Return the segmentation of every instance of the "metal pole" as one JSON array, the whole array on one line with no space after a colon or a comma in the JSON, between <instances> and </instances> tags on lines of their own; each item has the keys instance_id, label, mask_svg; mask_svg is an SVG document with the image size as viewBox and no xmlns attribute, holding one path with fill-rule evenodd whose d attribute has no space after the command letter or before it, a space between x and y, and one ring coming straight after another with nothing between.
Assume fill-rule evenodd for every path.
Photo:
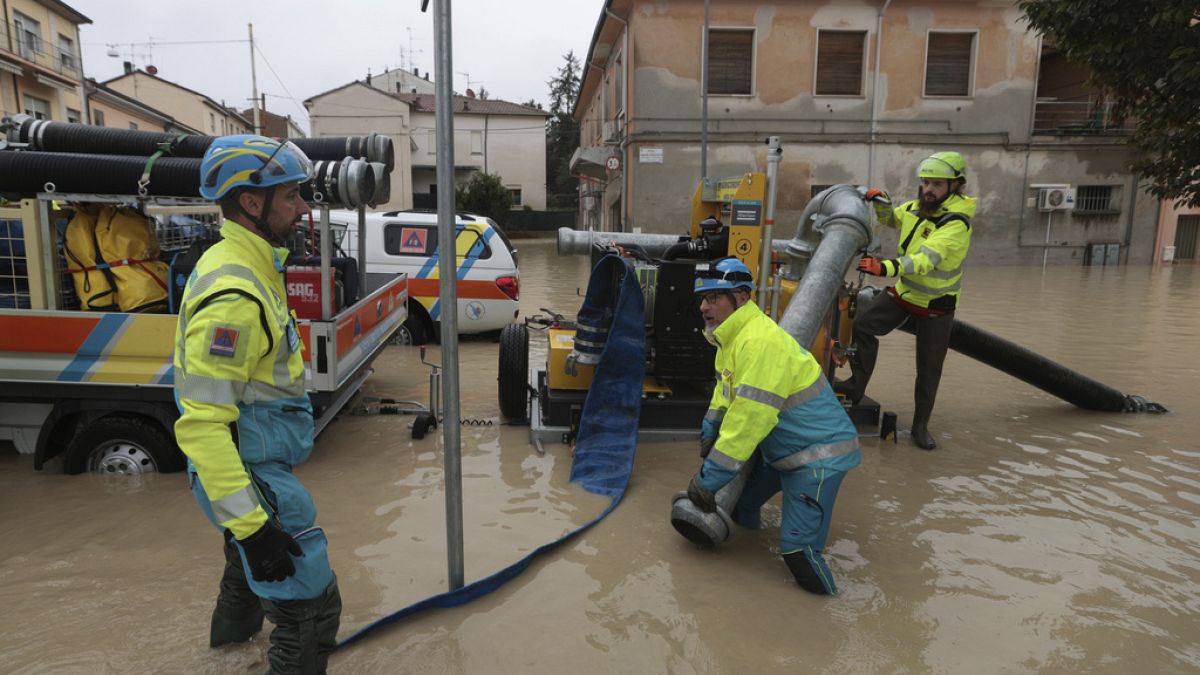
<instances>
[{"instance_id":1,"label":"metal pole","mask_svg":"<svg viewBox=\"0 0 1200 675\"><path fill-rule=\"evenodd\" d=\"M877 127L880 71L883 19L891 0L886 0L877 13L875 43L874 66L871 94L870 128L867 183L868 187L875 185L874 168L875 152L877 136Z\"/></svg>"},{"instance_id":2,"label":"metal pole","mask_svg":"<svg viewBox=\"0 0 1200 675\"><path fill-rule=\"evenodd\" d=\"M702 72L701 77L702 99L701 124L701 184L707 178L707 141L708 119L708 63L709 57L708 53L709 47L709 13L710 5L709 0L704 1L704 21L702 41Z\"/></svg>"},{"instance_id":3,"label":"metal pole","mask_svg":"<svg viewBox=\"0 0 1200 675\"><path fill-rule=\"evenodd\" d=\"M262 130L259 106L259 97L257 88L256 73L256 63L254 47L253 24L248 24L249 33L250 55L252 82L252 94L253 116L254 134L261 134Z\"/></svg>"},{"instance_id":4,"label":"metal pole","mask_svg":"<svg viewBox=\"0 0 1200 675\"><path fill-rule=\"evenodd\" d=\"M330 321L334 314L334 299L331 294L333 286L330 282L332 274L331 266L332 246L330 234L330 210L328 206L321 206L318 230L320 239L318 244L320 260L319 265L319 284L321 303L321 316L323 321Z\"/></svg>"},{"instance_id":5,"label":"metal pole","mask_svg":"<svg viewBox=\"0 0 1200 675\"><path fill-rule=\"evenodd\" d=\"M451 0L434 0L435 68L436 89L435 100L438 224L439 236L438 240L440 287L442 362L444 377L442 390L444 417L442 428L444 448L445 497L446 502L448 573L450 591L462 588L464 581L462 479L461 460L461 429L459 423L459 372L457 315L456 256L453 121Z\"/></svg>"},{"instance_id":6,"label":"metal pole","mask_svg":"<svg viewBox=\"0 0 1200 675\"><path fill-rule=\"evenodd\" d=\"M762 243L772 242L777 196L779 167L782 150L779 136L770 136L767 140L768 149L767 158L767 178L768 182L766 211L760 246L762 250L759 271L758 287L759 293L758 304L765 312L768 308L768 304L770 287L769 283L772 259L772 252L771 247Z\"/></svg>"},{"instance_id":7,"label":"metal pole","mask_svg":"<svg viewBox=\"0 0 1200 675\"><path fill-rule=\"evenodd\" d=\"M357 250L357 255L359 282L358 286L361 298L367 294L367 275L366 246L365 237L366 233L365 214L365 205L360 205L358 209L356 246Z\"/></svg>"},{"instance_id":8,"label":"metal pole","mask_svg":"<svg viewBox=\"0 0 1200 675\"><path fill-rule=\"evenodd\" d=\"M1047 211L1047 221L1045 239L1045 244L1043 248L1043 272L1045 271L1048 259L1048 251L1050 242L1051 226L1052 211Z\"/></svg>"}]
</instances>

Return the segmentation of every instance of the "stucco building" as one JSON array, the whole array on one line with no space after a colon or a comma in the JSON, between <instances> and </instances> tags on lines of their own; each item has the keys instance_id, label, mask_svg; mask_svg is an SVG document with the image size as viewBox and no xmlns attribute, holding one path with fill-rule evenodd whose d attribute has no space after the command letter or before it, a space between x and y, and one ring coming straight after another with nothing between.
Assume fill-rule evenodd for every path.
<instances>
[{"instance_id":1,"label":"stucco building","mask_svg":"<svg viewBox=\"0 0 1200 675\"><path fill-rule=\"evenodd\" d=\"M304 104L309 114L312 137L366 134L372 131L392 136L399 169L392 172L391 200L379 209L435 208L437 195L435 102L433 94L419 93L422 87L408 86L409 93L395 93L395 87L417 84L411 77L401 78L392 70L377 87L378 77L350 83L307 99ZM545 121L549 114L541 110L500 100L476 98L472 95L453 97L454 149L454 174L456 183L466 182L478 171L499 175L513 198L513 208L544 209L546 204L545 151Z\"/></svg>"},{"instance_id":2,"label":"stucco building","mask_svg":"<svg viewBox=\"0 0 1200 675\"><path fill-rule=\"evenodd\" d=\"M253 127L252 123L243 117L235 110L222 105L205 95L141 69L129 69L126 73L101 83L108 88L130 97L170 116L180 123L205 134L217 136L250 133Z\"/></svg>"},{"instance_id":3,"label":"stucco building","mask_svg":"<svg viewBox=\"0 0 1200 675\"><path fill-rule=\"evenodd\" d=\"M711 0L706 55L703 0L605 0L586 58L574 114L581 125L581 147L571 166L581 179L581 222L597 229L673 233L687 232L691 198L701 177L702 65L708 64L707 175L711 177L766 170L766 137L780 135L784 144L778 192L777 236L791 236L801 210L816 191L837 182L877 186L904 200L915 194L917 162L933 152L952 149L963 153L969 165L968 192L980 199L971 260L1011 263L1042 262L1044 252L1050 263L1110 262L1147 263L1158 257L1159 201L1145 193L1127 167L1130 156L1125 144L1132 126L1114 120L1103 97L1084 88L1085 71L1068 63L1036 34L1028 32L1015 2L1004 0L797 0L787 3ZM1057 208L1053 186L1069 186L1060 196L1074 195L1073 209Z\"/></svg>"},{"instance_id":4,"label":"stucco building","mask_svg":"<svg viewBox=\"0 0 1200 675\"><path fill-rule=\"evenodd\" d=\"M78 28L93 21L64 3L53 0L6 0L3 4L3 21L0 25L0 117L26 113L37 118L62 122L82 122L85 118L85 99L82 87L82 62Z\"/></svg>"},{"instance_id":5,"label":"stucco building","mask_svg":"<svg viewBox=\"0 0 1200 675\"><path fill-rule=\"evenodd\" d=\"M189 134L198 134L202 132L179 122L169 115L149 106L144 103L101 84L90 78L85 78L84 83L91 120L94 125L113 128Z\"/></svg>"}]
</instances>

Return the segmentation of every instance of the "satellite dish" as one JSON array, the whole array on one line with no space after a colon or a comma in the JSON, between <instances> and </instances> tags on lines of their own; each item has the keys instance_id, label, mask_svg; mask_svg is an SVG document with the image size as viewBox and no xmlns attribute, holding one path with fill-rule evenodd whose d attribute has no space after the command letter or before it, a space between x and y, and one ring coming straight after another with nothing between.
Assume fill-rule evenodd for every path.
<instances>
[{"instance_id":1,"label":"satellite dish","mask_svg":"<svg viewBox=\"0 0 1200 675\"><path fill-rule=\"evenodd\" d=\"M146 72L150 75L157 75L158 71L156 67L152 65L148 65L146 68Z\"/></svg>"}]
</instances>

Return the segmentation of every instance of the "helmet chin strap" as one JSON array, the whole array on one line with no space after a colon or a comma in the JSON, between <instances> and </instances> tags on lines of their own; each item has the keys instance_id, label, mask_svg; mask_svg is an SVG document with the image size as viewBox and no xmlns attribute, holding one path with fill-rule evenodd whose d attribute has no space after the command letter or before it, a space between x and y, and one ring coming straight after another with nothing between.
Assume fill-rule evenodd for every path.
<instances>
[{"instance_id":1,"label":"helmet chin strap","mask_svg":"<svg viewBox=\"0 0 1200 675\"><path fill-rule=\"evenodd\" d=\"M283 246L284 242L270 230L268 222L271 204L275 191L275 186L270 186L265 188L264 197L264 204L260 216L256 217L251 214L242 207L240 199L235 201L237 208L246 218L252 222L256 231L273 246L278 247Z\"/></svg>"}]
</instances>

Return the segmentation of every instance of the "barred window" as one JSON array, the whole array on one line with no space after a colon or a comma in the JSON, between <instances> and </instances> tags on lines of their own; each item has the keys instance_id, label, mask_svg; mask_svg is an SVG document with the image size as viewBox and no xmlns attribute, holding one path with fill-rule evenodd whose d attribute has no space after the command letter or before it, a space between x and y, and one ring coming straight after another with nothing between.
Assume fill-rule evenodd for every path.
<instances>
[{"instance_id":1,"label":"barred window","mask_svg":"<svg viewBox=\"0 0 1200 675\"><path fill-rule=\"evenodd\" d=\"M928 39L926 61L925 86L924 90L926 96L970 96L972 68L972 56L975 34L970 33L929 32Z\"/></svg>"},{"instance_id":2,"label":"barred window","mask_svg":"<svg viewBox=\"0 0 1200 675\"><path fill-rule=\"evenodd\" d=\"M833 186L832 184L812 184L810 192L810 199L814 198L820 193L829 188Z\"/></svg>"},{"instance_id":3,"label":"barred window","mask_svg":"<svg viewBox=\"0 0 1200 675\"><path fill-rule=\"evenodd\" d=\"M862 94L862 89L864 58L865 31L847 31L819 30L818 35L816 73L814 93L818 95L846 95L857 96Z\"/></svg>"},{"instance_id":4,"label":"barred window","mask_svg":"<svg viewBox=\"0 0 1200 675\"><path fill-rule=\"evenodd\" d=\"M747 95L752 94L753 56L754 29L711 29L708 38L708 94Z\"/></svg>"},{"instance_id":5,"label":"barred window","mask_svg":"<svg viewBox=\"0 0 1200 675\"><path fill-rule=\"evenodd\" d=\"M1113 202L1113 186L1078 186L1075 207L1075 212L1110 212L1115 210Z\"/></svg>"}]
</instances>

